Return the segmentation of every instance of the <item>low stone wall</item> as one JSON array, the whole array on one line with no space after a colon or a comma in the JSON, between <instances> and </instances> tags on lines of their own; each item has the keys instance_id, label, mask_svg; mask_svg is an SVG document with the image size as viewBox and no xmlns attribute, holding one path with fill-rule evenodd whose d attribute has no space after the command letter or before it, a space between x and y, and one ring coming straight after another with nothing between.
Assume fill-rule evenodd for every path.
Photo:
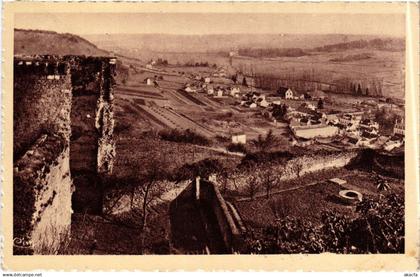
<instances>
[{"instance_id":1,"label":"low stone wall","mask_svg":"<svg viewBox=\"0 0 420 277\"><path fill-rule=\"evenodd\" d=\"M14 226L13 230L14 234L14 255L31 254L56 254L62 244L63 240L67 239L70 231L71 217L72 212L71 205L71 197L73 189L70 173L69 160L69 150L68 143L61 137L53 135L42 135L36 142L22 157L14 166Z\"/></svg>"},{"instance_id":2,"label":"low stone wall","mask_svg":"<svg viewBox=\"0 0 420 277\"><path fill-rule=\"evenodd\" d=\"M241 240L241 233L240 229L236 226L235 222L223 197L215 184L211 182L204 180L200 180L199 191L199 201L206 202L212 209L217 219L218 225L224 241L225 246L228 251L232 253L236 252L240 252ZM195 188L197 189L197 185Z\"/></svg>"},{"instance_id":3,"label":"low stone wall","mask_svg":"<svg viewBox=\"0 0 420 277\"><path fill-rule=\"evenodd\" d=\"M351 160L357 156L357 151L349 151L345 152L341 152L327 155L318 155L310 156L312 155L298 157L289 161L284 168L285 172L283 176L284 180L291 179L297 177L297 173L294 169L295 164L300 164L302 167L300 173L300 175L307 173L319 171L325 169L336 168L340 168L350 163Z\"/></svg>"},{"instance_id":4,"label":"low stone wall","mask_svg":"<svg viewBox=\"0 0 420 277\"><path fill-rule=\"evenodd\" d=\"M343 152L340 152L328 154L310 155L293 158L287 161L286 164L275 166L271 173L281 175L281 180L290 180L311 172L316 172L322 170L336 168L342 168L348 164L358 155L358 151L347 151ZM251 180L253 176L249 173L244 172L244 173L228 180L227 187L232 190L243 190Z\"/></svg>"}]
</instances>

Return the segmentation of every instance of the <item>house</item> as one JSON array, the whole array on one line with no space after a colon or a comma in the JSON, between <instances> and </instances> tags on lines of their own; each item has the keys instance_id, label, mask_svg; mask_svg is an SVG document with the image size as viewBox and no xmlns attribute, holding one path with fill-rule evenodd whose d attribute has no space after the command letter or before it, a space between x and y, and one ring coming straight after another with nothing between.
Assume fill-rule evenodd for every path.
<instances>
[{"instance_id":1,"label":"house","mask_svg":"<svg viewBox=\"0 0 420 277\"><path fill-rule=\"evenodd\" d=\"M191 86L187 85L184 89L184 91L191 93L196 92L196 89L192 88Z\"/></svg>"},{"instance_id":2,"label":"house","mask_svg":"<svg viewBox=\"0 0 420 277\"><path fill-rule=\"evenodd\" d=\"M388 151L392 151L393 149L398 148L404 145L404 141L399 136L395 136L391 138L384 144L384 150Z\"/></svg>"},{"instance_id":3,"label":"house","mask_svg":"<svg viewBox=\"0 0 420 277\"><path fill-rule=\"evenodd\" d=\"M255 103L251 103L249 106L249 108L256 108L257 106L257 104Z\"/></svg>"},{"instance_id":4,"label":"house","mask_svg":"<svg viewBox=\"0 0 420 277\"><path fill-rule=\"evenodd\" d=\"M232 143L235 144L246 144L246 134L240 133L236 133L232 135Z\"/></svg>"},{"instance_id":5,"label":"house","mask_svg":"<svg viewBox=\"0 0 420 277\"><path fill-rule=\"evenodd\" d=\"M399 120L397 119L396 119L395 124L393 130L393 134L404 136L405 132L405 126L404 119Z\"/></svg>"},{"instance_id":6,"label":"house","mask_svg":"<svg viewBox=\"0 0 420 277\"><path fill-rule=\"evenodd\" d=\"M204 80L205 83L208 84L212 81L211 80L210 77L205 77Z\"/></svg>"},{"instance_id":7,"label":"house","mask_svg":"<svg viewBox=\"0 0 420 277\"><path fill-rule=\"evenodd\" d=\"M277 91L277 94L281 96L282 98L287 99L294 99L294 95L293 91L289 88L284 87L280 87Z\"/></svg>"},{"instance_id":8,"label":"house","mask_svg":"<svg viewBox=\"0 0 420 277\"><path fill-rule=\"evenodd\" d=\"M339 130L337 127L328 125L324 122L320 120L315 120L308 118L302 118L300 119L292 119L289 125L289 127L295 136L295 137L300 138L307 139L332 137L338 134Z\"/></svg>"},{"instance_id":9,"label":"house","mask_svg":"<svg viewBox=\"0 0 420 277\"><path fill-rule=\"evenodd\" d=\"M145 80L144 78L144 83L147 85L153 85L153 81L152 78L146 78Z\"/></svg>"},{"instance_id":10,"label":"house","mask_svg":"<svg viewBox=\"0 0 420 277\"><path fill-rule=\"evenodd\" d=\"M214 93L214 97L219 97L217 98L223 97L223 90L220 88L219 88L215 90Z\"/></svg>"},{"instance_id":11,"label":"house","mask_svg":"<svg viewBox=\"0 0 420 277\"><path fill-rule=\"evenodd\" d=\"M149 69L153 69L153 65L151 64L146 64L146 68Z\"/></svg>"},{"instance_id":12,"label":"house","mask_svg":"<svg viewBox=\"0 0 420 277\"><path fill-rule=\"evenodd\" d=\"M230 94L232 97L236 97L240 92L240 88L238 87L232 87L230 91Z\"/></svg>"},{"instance_id":13,"label":"house","mask_svg":"<svg viewBox=\"0 0 420 277\"><path fill-rule=\"evenodd\" d=\"M207 94L209 95L213 95L214 94L214 90L213 87L209 86L208 88L207 86Z\"/></svg>"},{"instance_id":14,"label":"house","mask_svg":"<svg viewBox=\"0 0 420 277\"><path fill-rule=\"evenodd\" d=\"M313 104L309 103L307 105L308 108L314 111L316 110L316 108Z\"/></svg>"},{"instance_id":15,"label":"house","mask_svg":"<svg viewBox=\"0 0 420 277\"><path fill-rule=\"evenodd\" d=\"M379 128L379 124L376 122L370 119L362 119L360 122L360 127L366 129L373 129L378 130Z\"/></svg>"},{"instance_id":16,"label":"house","mask_svg":"<svg viewBox=\"0 0 420 277\"><path fill-rule=\"evenodd\" d=\"M345 126L349 126L349 124L353 126L354 125L358 125L360 121L357 117L356 117L351 114L342 114L338 119L341 124Z\"/></svg>"},{"instance_id":17,"label":"house","mask_svg":"<svg viewBox=\"0 0 420 277\"><path fill-rule=\"evenodd\" d=\"M265 108L269 106L269 102L266 101L264 97L264 100L263 98L259 98L257 101L257 103L260 107L264 107Z\"/></svg>"}]
</instances>

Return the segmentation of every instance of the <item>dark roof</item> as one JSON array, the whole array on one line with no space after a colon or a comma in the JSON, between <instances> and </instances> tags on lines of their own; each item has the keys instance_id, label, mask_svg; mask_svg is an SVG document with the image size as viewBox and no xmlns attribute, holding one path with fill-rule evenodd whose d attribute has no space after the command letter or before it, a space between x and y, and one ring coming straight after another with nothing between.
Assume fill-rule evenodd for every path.
<instances>
[{"instance_id":1,"label":"dark roof","mask_svg":"<svg viewBox=\"0 0 420 277\"><path fill-rule=\"evenodd\" d=\"M285 93L290 89L286 87L279 87L277 91L277 95L278 94L283 97L285 96Z\"/></svg>"}]
</instances>

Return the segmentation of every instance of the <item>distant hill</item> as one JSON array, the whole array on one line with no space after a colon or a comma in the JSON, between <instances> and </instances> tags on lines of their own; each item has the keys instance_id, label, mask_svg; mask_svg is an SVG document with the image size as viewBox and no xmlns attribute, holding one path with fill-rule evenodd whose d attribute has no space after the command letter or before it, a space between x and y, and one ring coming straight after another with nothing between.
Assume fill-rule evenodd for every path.
<instances>
[{"instance_id":1,"label":"distant hill","mask_svg":"<svg viewBox=\"0 0 420 277\"><path fill-rule=\"evenodd\" d=\"M332 51L341 51L355 49L371 49L389 51L405 51L405 43L404 39L393 39L389 38L385 39L376 38L371 40L359 40L342 43L332 44L326 45L319 47L314 48L315 51L329 52Z\"/></svg>"},{"instance_id":2,"label":"distant hill","mask_svg":"<svg viewBox=\"0 0 420 277\"><path fill-rule=\"evenodd\" d=\"M81 37L73 34L65 33L64 34L51 31L37 30L30 30L14 29L14 55L74 55L97 56L109 56L113 54L108 51L100 49L96 45ZM117 67L117 74L116 79L117 83L124 83L128 77L129 71L127 64L128 58L118 56Z\"/></svg>"},{"instance_id":3,"label":"distant hill","mask_svg":"<svg viewBox=\"0 0 420 277\"><path fill-rule=\"evenodd\" d=\"M277 48L299 48L306 50L327 45L337 44L360 40L370 40L378 38L384 39L380 36L363 35L325 34L229 34L195 35L152 34L94 34L92 35L84 35L85 38L94 43L99 47L108 50L113 51L117 49L125 49L156 52L206 52L229 51L234 49L249 48L266 48L270 49Z\"/></svg>"},{"instance_id":4,"label":"distant hill","mask_svg":"<svg viewBox=\"0 0 420 277\"><path fill-rule=\"evenodd\" d=\"M75 55L98 56L106 56L110 54L108 51L100 49L94 44L79 36L66 33L63 34L51 31L14 29L14 55L41 55L45 54L52 55Z\"/></svg>"}]
</instances>

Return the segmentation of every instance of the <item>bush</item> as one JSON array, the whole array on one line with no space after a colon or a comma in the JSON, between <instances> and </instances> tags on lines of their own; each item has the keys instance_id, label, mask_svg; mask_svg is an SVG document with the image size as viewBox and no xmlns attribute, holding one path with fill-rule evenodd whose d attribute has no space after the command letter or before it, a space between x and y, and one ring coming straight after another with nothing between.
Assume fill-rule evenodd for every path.
<instances>
[{"instance_id":1,"label":"bush","mask_svg":"<svg viewBox=\"0 0 420 277\"><path fill-rule=\"evenodd\" d=\"M190 130L191 129L183 130L173 129L169 131L166 130L159 132L161 139L169 141L185 143L188 143L200 145L209 145L210 141L205 137Z\"/></svg>"},{"instance_id":2,"label":"bush","mask_svg":"<svg viewBox=\"0 0 420 277\"><path fill-rule=\"evenodd\" d=\"M293 217L285 217L266 227L252 230L246 234L245 241L248 253L271 254L314 253L328 252L361 254L366 253L404 253L404 198L395 194L390 194L385 196L381 195L378 200L366 199L356 206L357 217L353 219L340 215L336 212L330 211L322 213L322 226L314 226L311 222L303 221Z\"/></svg>"},{"instance_id":3,"label":"bush","mask_svg":"<svg viewBox=\"0 0 420 277\"><path fill-rule=\"evenodd\" d=\"M230 143L226 148L228 151L233 152L237 152L246 154L248 150L247 149L245 145L243 144L238 144Z\"/></svg>"},{"instance_id":4,"label":"bush","mask_svg":"<svg viewBox=\"0 0 420 277\"><path fill-rule=\"evenodd\" d=\"M199 176L203 178L207 178L214 173L218 173L223 171L223 166L219 160L213 159L206 159L190 164L185 164L178 169L174 175L175 181L188 180L194 179L195 177Z\"/></svg>"}]
</instances>

